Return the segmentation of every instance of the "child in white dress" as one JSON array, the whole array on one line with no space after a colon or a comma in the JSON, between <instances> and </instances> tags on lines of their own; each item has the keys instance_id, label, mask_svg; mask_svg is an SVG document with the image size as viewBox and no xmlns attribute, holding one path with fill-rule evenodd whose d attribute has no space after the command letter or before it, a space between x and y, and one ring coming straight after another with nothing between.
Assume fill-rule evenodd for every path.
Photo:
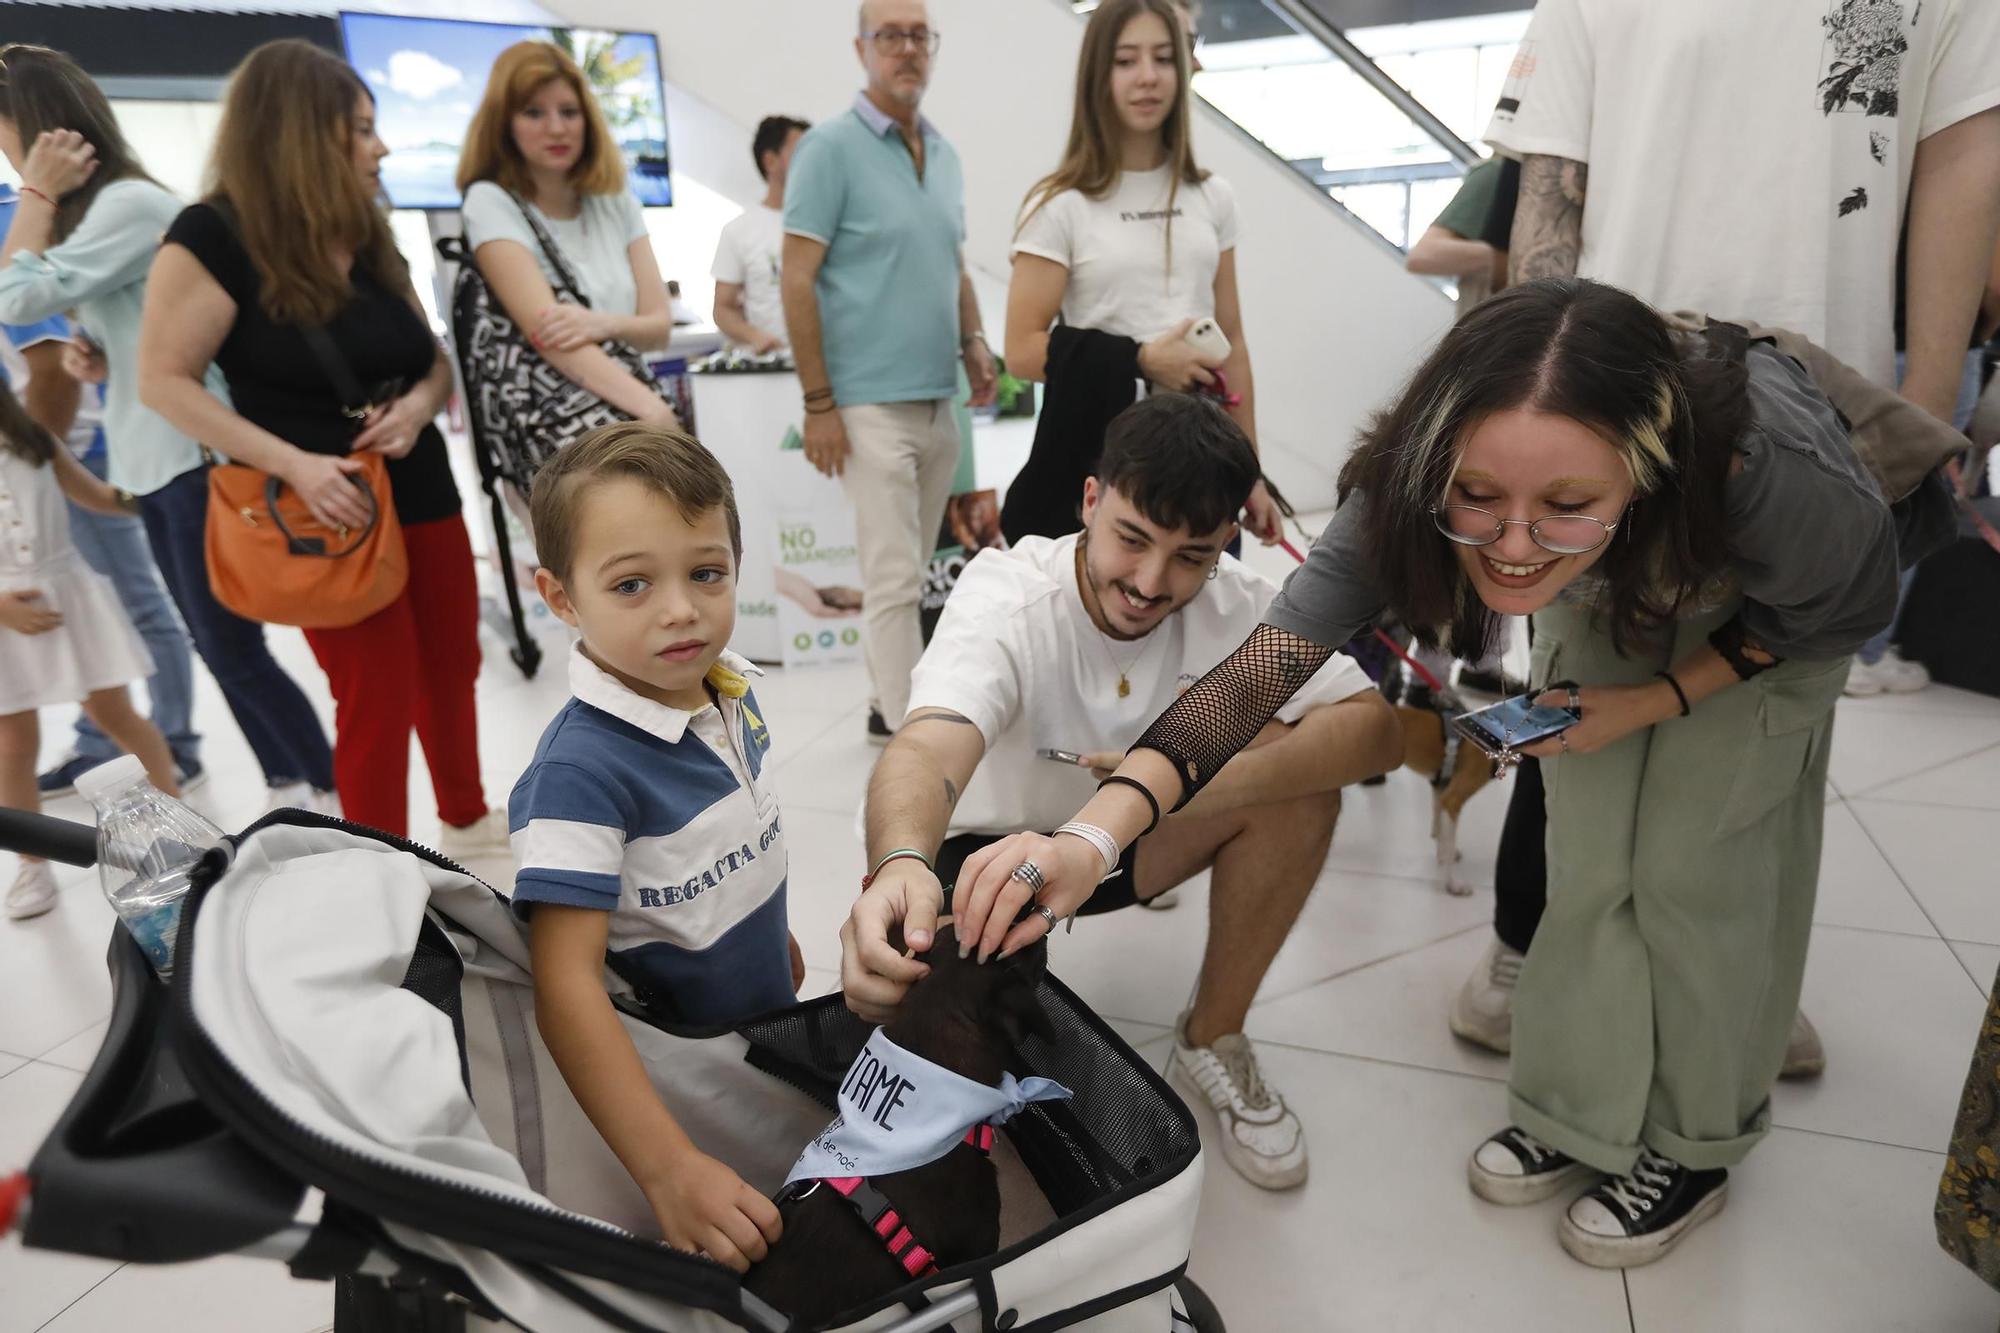
<instances>
[{"instance_id":1,"label":"child in white dress","mask_svg":"<svg viewBox=\"0 0 2000 1333\"><path fill-rule=\"evenodd\" d=\"M4 381L0 379L0 805L35 812L40 806L35 770L39 747L38 710L45 705L77 702L114 743L142 760L155 787L178 796L176 767L163 735L133 707L126 685L152 675L150 656L121 608L109 583L90 569L71 542L63 497L97 512L123 513L117 493L93 476L24 411ZM44 913L56 904L55 881L46 862L25 858L4 902L7 917L18 920Z\"/></svg>"}]
</instances>

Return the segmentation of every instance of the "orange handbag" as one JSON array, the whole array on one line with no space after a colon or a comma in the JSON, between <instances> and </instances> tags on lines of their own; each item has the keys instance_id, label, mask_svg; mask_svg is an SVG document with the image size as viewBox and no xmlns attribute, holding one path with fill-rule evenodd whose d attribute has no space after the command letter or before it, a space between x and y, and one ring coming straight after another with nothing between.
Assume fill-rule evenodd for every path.
<instances>
[{"instance_id":1,"label":"orange handbag","mask_svg":"<svg viewBox=\"0 0 2000 1333\"><path fill-rule=\"evenodd\" d=\"M367 525L357 530L325 527L301 498L276 477L250 467L216 460L209 472L209 502L205 531L205 556L212 592L225 607L250 620L308 628L342 628L361 622L394 602L407 585L408 561L385 458L374 453L356 456L365 470L350 477L365 493L370 513ZM305 326L299 331L342 402L341 412L357 429L372 410L370 402L391 400L402 386L387 386L371 399L324 326Z\"/></svg>"},{"instance_id":2,"label":"orange handbag","mask_svg":"<svg viewBox=\"0 0 2000 1333\"><path fill-rule=\"evenodd\" d=\"M213 594L225 607L250 620L309 628L336 628L354 625L388 606L403 593L408 576L407 554L393 502L385 460L377 454L356 455L366 470L352 478L363 487L371 513L367 525L361 529L326 528L297 493L277 478L250 467L222 462L210 468L205 543L206 562Z\"/></svg>"}]
</instances>

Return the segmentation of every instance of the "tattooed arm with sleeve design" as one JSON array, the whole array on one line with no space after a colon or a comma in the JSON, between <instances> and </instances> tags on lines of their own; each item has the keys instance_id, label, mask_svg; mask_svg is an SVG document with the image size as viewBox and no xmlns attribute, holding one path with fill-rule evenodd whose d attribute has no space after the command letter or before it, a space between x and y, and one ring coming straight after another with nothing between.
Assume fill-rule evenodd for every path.
<instances>
[{"instance_id":1,"label":"tattooed arm with sleeve design","mask_svg":"<svg viewBox=\"0 0 2000 1333\"><path fill-rule=\"evenodd\" d=\"M1582 244L1582 231L1589 164L1567 158L1544 155L1527 155L1522 162L1519 193L1509 252L1509 285L1541 278L1576 275Z\"/></svg>"}]
</instances>

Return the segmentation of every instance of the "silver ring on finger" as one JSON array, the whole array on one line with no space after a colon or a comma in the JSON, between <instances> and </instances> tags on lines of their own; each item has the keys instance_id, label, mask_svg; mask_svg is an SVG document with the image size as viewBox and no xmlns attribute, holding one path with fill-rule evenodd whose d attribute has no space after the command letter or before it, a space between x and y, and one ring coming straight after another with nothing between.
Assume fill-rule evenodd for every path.
<instances>
[{"instance_id":1,"label":"silver ring on finger","mask_svg":"<svg viewBox=\"0 0 2000 1333\"><path fill-rule=\"evenodd\" d=\"M1024 860L1011 872L1010 879L1028 885L1033 892L1038 894L1046 885L1046 879L1040 868L1032 860Z\"/></svg>"},{"instance_id":2,"label":"silver ring on finger","mask_svg":"<svg viewBox=\"0 0 2000 1333\"><path fill-rule=\"evenodd\" d=\"M1044 920L1048 927L1048 933L1053 934L1058 924L1058 918L1051 908L1042 903L1036 903L1032 910L1034 915L1038 916Z\"/></svg>"},{"instance_id":3,"label":"silver ring on finger","mask_svg":"<svg viewBox=\"0 0 2000 1333\"><path fill-rule=\"evenodd\" d=\"M1557 733L1560 748L1563 753L1568 753L1570 749L1566 730Z\"/></svg>"}]
</instances>

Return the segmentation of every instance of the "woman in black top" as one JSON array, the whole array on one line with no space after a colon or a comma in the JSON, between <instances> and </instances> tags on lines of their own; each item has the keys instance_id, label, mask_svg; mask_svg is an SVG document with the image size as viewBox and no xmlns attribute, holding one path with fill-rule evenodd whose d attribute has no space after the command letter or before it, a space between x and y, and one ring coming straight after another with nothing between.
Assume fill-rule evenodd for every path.
<instances>
[{"instance_id":1,"label":"woman in black top","mask_svg":"<svg viewBox=\"0 0 2000 1333\"><path fill-rule=\"evenodd\" d=\"M474 691L479 662L476 583L469 542L442 437L431 420L451 392L450 370L420 308L377 201L385 147L375 133L373 99L348 65L304 41L280 41L254 51L233 77L214 154L210 195L174 220L153 271L140 352L145 394L160 413L234 460L283 480L329 525L364 526L369 514L349 476L362 470L353 453L384 454L410 563L407 589L395 603L354 626L305 631L336 699L335 779L346 817L398 835L406 834L408 741L413 726L423 744L445 829L440 849L460 858L506 851L504 811L488 810L480 781ZM376 406L359 428L345 416L341 394L302 330L321 325ZM212 359L226 373L233 407L202 387L200 372Z\"/></svg>"}]
</instances>

